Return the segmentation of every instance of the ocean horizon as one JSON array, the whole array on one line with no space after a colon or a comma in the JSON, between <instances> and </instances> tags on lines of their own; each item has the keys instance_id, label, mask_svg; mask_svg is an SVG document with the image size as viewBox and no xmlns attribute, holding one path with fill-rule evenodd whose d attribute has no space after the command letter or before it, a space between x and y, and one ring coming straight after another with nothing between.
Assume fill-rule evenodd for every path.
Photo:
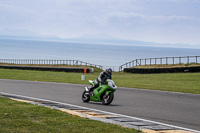
<instances>
[{"instance_id":1,"label":"ocean horizon","mask_svg":"<svg viewBox=\"0 0 200 133\"><path fill-rule=\"evenodd\" d=\"M101 65L105 67L118 67L123 64L130 61L137 59L150 58L170 57L191 56L200 56L200 49L184 48L159 47L143 46L138 46L116 45L102 44L82 43L66 42L44 41L26 40L4 39L0 39L0 59L39 59L72 60L78 60L90 63L92 64Z\"/></svg>"}]
</instances>

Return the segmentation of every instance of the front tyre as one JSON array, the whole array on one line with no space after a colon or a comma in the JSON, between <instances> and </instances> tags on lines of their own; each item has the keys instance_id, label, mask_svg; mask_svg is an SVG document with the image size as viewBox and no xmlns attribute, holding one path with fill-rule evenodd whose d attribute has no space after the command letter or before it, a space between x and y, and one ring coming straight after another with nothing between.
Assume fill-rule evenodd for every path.
<instances>
[{"instance_id":1,"label":"front tyre","mask_svg":"<svg viewBox=\"0 0 200 133\"><path fill-rule=\"evenodd\" d=\"M82 95L82 98L83 102L89 102L90 101L90 97L89 92L85 91L84 91Z\"/></svg>"},{"instance_id":2,"label":"front tyre","mask_svg":"<svg viewBox=\"0 0 200 133\"><path fill-rule=\"evenodd\" d=\"M111 92L107 95L105 94L102 98L102 102L104 105L108 105L112 102L114 98L114 94Z\"/></svg>"}]
</instances>

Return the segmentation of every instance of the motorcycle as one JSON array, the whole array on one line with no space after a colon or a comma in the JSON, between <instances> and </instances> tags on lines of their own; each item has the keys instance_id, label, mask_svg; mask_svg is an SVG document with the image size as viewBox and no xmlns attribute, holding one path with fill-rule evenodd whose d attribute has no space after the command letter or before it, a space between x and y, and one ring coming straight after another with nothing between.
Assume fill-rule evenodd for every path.
<instances>
[{"instance_id":1,"label":"motorcycle","mask_svg":"<svg viewBox=\"0 0 200 133\"><path fill-rule=\"evenodd\" d=\"M99 87L95 88L93 92L93 95L90 94L89 91L88 87L85 87L85 89L82 95L82 98L83 102L87 102L92 101L101 102L105 105L108 105L113 101L114 97L114 92L116 91L117 87L114 82L113 80L109 79L107 79L108 84L103 84L99 83ZM94 85L94 81L90 80L89 79L89 83L92 85Z\"/></svg>"}]
</instances>

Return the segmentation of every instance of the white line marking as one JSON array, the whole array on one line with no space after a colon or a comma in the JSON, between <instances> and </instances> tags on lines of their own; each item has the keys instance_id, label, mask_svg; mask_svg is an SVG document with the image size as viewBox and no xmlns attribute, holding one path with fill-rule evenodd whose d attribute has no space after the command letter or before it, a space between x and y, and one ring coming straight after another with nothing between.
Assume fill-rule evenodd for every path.
<instances>
[{"instance_id":1,"label":"white line marking","mask_svg":"<svg viewBox=\"0 0 200 133\"><path fill-rule=\"evenodd\" d=\"M14 94L1 92L0 93L0 94L5 95L16 96L24 98L26 98L35 100L39 100L48 102L52 102L60 104L67 105L79 108L87 109L90 110L104 113L112 115L116 115L122 117L131 118L144 121L148 122L152 122L153 123L162 125L171 127L180 129L193 132L200 133L200 131L195 130L182 127L171 125L162 123L149 120L139 118L125 115L114 113L100 110L89 108L76 105L69 104L60 102L58 102L50 100L43 99L31 97Z\"/></svg>"}]
</instances>

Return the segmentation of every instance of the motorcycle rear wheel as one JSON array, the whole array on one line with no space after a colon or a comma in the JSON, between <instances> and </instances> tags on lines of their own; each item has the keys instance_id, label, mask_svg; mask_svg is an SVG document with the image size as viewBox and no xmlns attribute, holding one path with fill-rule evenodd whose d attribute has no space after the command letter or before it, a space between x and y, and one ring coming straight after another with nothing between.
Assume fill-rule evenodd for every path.
<instances>
[{"instance_id":1,"label":"motorcycle rear wheel","mask_svg":"<svg viewBox=\"0 0 200 133\"><path fill-rule=\"evenodd\" d=\"M102 102L104 105L108 105L112 102L114 98L114 94L111 92L107 95L105 94L102 98Z\"/></svg>"},{"instance_id":2,"label":"motorcycle rear wheel","mask_svg":"<svg viewBox=\"0 0 200 133\"><path fill-rule=\"evenodd\" d=\"M90 97L89 94L85 94L89 92L85 91L84 91L82 95L82 98L83 102L89 102L90 101Z\"/></svg>"}]
</instances>

